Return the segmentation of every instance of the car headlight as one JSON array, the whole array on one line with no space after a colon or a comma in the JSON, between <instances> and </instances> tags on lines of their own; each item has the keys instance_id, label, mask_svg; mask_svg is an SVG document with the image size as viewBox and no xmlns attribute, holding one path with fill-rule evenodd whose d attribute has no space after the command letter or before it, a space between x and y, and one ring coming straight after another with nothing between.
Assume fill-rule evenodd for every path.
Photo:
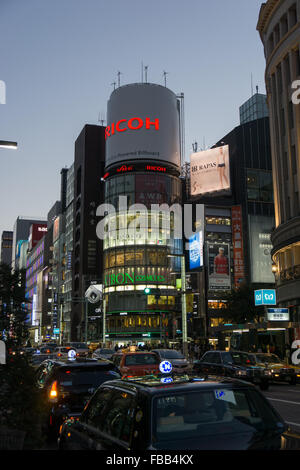
<instances>
[{"instance_id":1,"label":"car headlight","mask_svg":"<svg viewBox=\"0 0 300 470\"><path fill-rule=\"evenodd\" d=\"M243 370L239 370L234 373L238 376L245 376L247 375L247 371Z\"/></svg>"},{"instance_id":2,"label":"car headlight","mask_svg":"<svg viewBox=\"0 0 300 470\"><path fill-rule=\"evenodd\" d=\"M264 369L264 375L270 376L272 372L272 371L266 369L265 371Z\"/></svg>"}]
</instances>

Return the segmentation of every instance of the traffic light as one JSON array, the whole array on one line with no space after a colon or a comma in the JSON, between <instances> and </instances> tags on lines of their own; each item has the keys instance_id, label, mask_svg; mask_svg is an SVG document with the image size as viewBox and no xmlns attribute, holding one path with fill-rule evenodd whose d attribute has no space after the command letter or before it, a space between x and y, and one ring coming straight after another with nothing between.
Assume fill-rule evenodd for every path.
<instances>
[{"instance_id":1,"label":"traffic light","mask_svg":"<svg viewBox=\"0 0 300 470\"><path fill-rule=\"evenodd\" d=\"M151 295L155 296L156 300L157 298L158 300L161 295L161 293L160 289L156 288L148 288L148 287L144 289L144 293L147 295Z\"/></svg>"}]
</instances>

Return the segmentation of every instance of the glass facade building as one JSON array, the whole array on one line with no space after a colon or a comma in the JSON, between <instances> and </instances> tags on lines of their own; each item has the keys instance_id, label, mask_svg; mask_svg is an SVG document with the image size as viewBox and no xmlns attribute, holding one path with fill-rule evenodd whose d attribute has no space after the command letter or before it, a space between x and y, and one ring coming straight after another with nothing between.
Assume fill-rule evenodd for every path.
<instances>
[{"instance_id":1,"label":"glass facade building","mask_svg":"<svg viewBox=\"0 0 300 470\"><path fill-rule=\"evenodd\" d=\"M242 105L241 105L239 109L240 117L240 124L244 124L251 121L262 118L268 117L268 109L266 95L257 93L250 98Z\"/></svg>"}]
</instances>

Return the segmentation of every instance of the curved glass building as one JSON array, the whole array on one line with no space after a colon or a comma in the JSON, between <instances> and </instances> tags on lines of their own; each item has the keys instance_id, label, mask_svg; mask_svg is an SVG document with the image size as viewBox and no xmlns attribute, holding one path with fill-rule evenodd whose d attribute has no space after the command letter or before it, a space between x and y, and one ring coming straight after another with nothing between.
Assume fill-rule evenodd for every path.
<instances>
[{"instance_id":1,"label":"curved glass building","mask_svg":"<svg viewBox=\"0 0 300 470\"><path fill-rule=\"evenodd\" d=\"M104 269L103 278L107 320L106 330L109 341L122 343L136 341L150 341L163 340L170 333L175 315L176 272L180 272L180 259L169 255L182 255L182 236L181 232L182 220L181 209L182 193L180 173L179 107L176 95L167 88L152 84L133 84L117 88L112 94L108 104L106 138L105 199L106 207L101 225L104 255ZM159 298L154 291L148 295L144 293L145 288L160 289Z\"/></svg>"}]
</instances>

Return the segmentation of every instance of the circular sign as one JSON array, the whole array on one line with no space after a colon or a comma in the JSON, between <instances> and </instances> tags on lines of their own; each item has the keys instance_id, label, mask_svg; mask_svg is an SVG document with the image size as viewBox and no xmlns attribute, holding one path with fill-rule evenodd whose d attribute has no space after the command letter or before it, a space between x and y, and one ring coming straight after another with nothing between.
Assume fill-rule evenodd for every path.
<instances>
[{"instance_id":1,"label":"circular sign","mask_svg":"<svg viewBox=\"0 0 300 470\"><path fill-rule=\"evenodd\" d=\"M161 383L172 383L173 381L172 377L166 377L161 379Z\"/></svg>"},{"instance_id":2,"label":"circular sign","mask_svg":"<svg viewBox=\"0 0 300 470\"><path fill-rule=\"evenodd\" d=\"M75 358L76 360L76 351L72 349L68 351L68 359L74 360Z\"/></svg>"},{"instance_id":3,"label":"circular sign","mask_svg":"<svg viewBox=\"0 0 300 470\"><path fill-rule=\"evenodd\" d=\"M164 361L159 364L159 368L162 374L163 373L170 373L172 370L172 364L168 361Z\"/></svg>"}]
</instances>

